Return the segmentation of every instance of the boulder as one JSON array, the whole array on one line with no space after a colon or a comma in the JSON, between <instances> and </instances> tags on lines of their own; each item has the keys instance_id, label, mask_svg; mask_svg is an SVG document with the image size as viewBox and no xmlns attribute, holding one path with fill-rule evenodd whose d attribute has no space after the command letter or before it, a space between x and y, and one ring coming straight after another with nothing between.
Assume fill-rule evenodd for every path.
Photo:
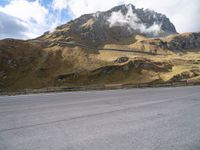
<instances>
[{"instance_id":1,"label":"boulder","mask_svg":"<svg viewBox=\"0 0 200 150\"><path fill-rule=\"evenodd\" d=\"M124 63L128 61L130 59L127 57L121 57L117 58L114 62L117 63Z\"/></svg>"}]
</instances>

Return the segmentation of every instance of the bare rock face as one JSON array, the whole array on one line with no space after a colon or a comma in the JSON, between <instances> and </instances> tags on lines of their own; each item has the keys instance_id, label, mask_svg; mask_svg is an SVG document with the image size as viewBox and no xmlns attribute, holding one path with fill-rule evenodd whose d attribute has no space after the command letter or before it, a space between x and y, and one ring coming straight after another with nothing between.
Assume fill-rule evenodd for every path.
<instances>
[{"instance_id":1,"label":"bare rock face","mask_svg":"<svg viewBox=\"0 0 200 150\"><path fill-rule=\"evenodd\" d=\"M167 43L167 45L168 49L173 50L180 50L191 49L200 48L200 33L186 33L184 34L177 35L173 36L170 36L166 39Z\"/></svg>"},{"instance_id":2,"label":"bare rock face","mask_svg":"<svg viewBox=\"0 0 200 150\"><path fill-rule=\"evenodd\" d=\"M38 39L49 40L72 40L85 42L92 43L98 45L107 42L114 42L131 37L136 36L134 35L140 34L151 37L164 36L171 34L177 33L175 27L165 15L149 10L140 9L134 8L136 7L130 4L128 5L123 5L115 7L110 10L103 12L99 12L92 14L87 14L80 17L56 28L55 32L50 33L48 32L43 35Z\"/></svg>"},{"instance_id":3,"label":"bare rock face","mask_svg":"<svg viewBox=\"0 0 200 150\"><path fill-rule=\"evenodd\" d=\"M180 81L184 81L190 78L196 77L200 75L200 70L189 70L191 71L186 71L176 75L172 77L169 81L174 82Z\"/></svg>"},{"instance_id":4,"label":"bare rock face","mask_svg":"<svg viewBox=\"0 0 200 150\"><path fill-rule=\"evenodd\" d=\"M125 57L120 57L115 60L114 62L117 63L124 63L128 61L129 59L130 58L123 56Z\"/></svg>"}]
</instances>

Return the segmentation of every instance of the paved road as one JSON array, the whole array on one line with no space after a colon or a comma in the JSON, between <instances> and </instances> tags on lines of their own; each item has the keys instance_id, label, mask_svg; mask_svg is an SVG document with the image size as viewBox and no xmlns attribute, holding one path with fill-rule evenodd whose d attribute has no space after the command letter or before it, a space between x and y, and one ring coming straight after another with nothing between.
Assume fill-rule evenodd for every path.
<instances>
[{"instance_id":1,"label":"paved road","mask_svg":"<svg viewBox=\"0 0 200 150\"><path fill-rule=\"evenodd\" d=\"M13 96L10 97L6 96L0 96L0 150L200 150L200 87L183 87L179 88L141 89L106 91L76 92L68 93L45 94Z\"/></svg>"}]
</instances>

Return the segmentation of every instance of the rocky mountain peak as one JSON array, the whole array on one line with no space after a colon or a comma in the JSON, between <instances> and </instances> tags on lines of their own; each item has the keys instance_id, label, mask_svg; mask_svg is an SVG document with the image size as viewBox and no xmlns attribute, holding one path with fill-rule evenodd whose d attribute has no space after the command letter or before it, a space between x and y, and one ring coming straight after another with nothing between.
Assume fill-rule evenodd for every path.
<instances>
[{"instance_id":1,"label":"rocky mountain peak","mask_svg":"<svg viewBox=\"0 0 200 150\"><path fill-rule=\"evenodd\" d=\"M171 34L177 33L175 27L165 15L155 12L150 10L138 9L132 4L124 5L117 6L107 11L103 12L95 12L97 13L83 15L80 17L56 28L54 32L50 33L49 32L45 34L40 38L47 40L61 40L70 41L72 40L85 42L94 44L98 45L107 42L115 43L116 42L133 37L138 34L141 34L145 36L152 37L156 37L165 36Z\"/></svg>"}]
</instances>

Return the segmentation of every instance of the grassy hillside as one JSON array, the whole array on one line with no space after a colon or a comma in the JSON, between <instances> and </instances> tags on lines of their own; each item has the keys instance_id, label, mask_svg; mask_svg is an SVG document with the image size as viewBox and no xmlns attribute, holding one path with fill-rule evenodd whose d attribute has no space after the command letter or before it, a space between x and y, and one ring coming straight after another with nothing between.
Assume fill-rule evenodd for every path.
<instances>
[{"instance_id":1,"label":"grassy hillside","mask_svg":"<svg viewBox=\"0 0 200 150\"><path fill-rule=\"evenodd\" d=\"M129 49L136 49L142 52L150 52L148 53L129 52L104 50L100 51L91 50L76 46L70 46L55 44L47 45L43 43L35 43L31 41L12 40L10 39L0 41L0 90L10 90L14 91L19 89L32 88L39 88L57 86L68 86L91 85L118 84L130 84L159 82L180 81L186 80L189 82L200 82L200 49L175 50L171 50L163 46L167 40L171 42L170 38L178 37L176 35L173 37L169 37L167 39L149 39L142 36L137 36L132 40L132 44L122 42L102 45L102 48L110 48L126 50Z\"/></svg>"}]
</instances>

